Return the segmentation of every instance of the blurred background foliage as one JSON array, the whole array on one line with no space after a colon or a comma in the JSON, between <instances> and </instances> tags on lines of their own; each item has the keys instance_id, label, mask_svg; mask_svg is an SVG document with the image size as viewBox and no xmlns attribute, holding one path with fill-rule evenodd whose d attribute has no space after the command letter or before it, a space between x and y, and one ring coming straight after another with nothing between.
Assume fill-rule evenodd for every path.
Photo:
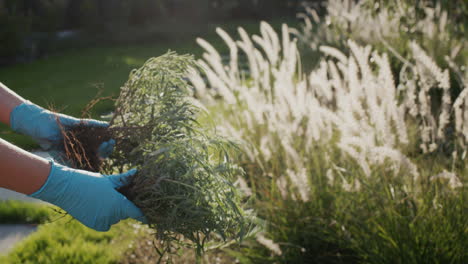
<instances>
[{"instance_id":1,"label":"blurred background foliage","mask_svg":"<svg viewBox=\"0 0 468 264\"><path fill-rule=\"evenodd\" d=\"M324 0L180 0L179 0L0 0L0 65L29 60L45 56L49 53L69 47L75 47L88 46L97 42L116 43L133 43L171 37L191 33L196 34L203 30L209 24L229 20L255 20L294 17L305 1L317 5Z\"/></svg>"}]
</instances>

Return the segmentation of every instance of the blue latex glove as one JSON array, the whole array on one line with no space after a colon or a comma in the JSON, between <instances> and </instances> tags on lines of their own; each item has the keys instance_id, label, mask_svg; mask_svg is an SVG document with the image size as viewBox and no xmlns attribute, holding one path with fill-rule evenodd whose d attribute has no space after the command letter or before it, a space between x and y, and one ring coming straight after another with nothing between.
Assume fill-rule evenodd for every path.
<instances>
[{"instance_id":1,"label":"blue latex glove","mask_svg":"<svg viewBox=\"0 0 468 264\"><path fill-rule=\"evenodd\" d=\"M90 119L79 119L65 115L51 112L40 107L28 101L14 108L10 115L10 120L11 128L15 131L30 136L45 150L58 150L61 142L63 139L61 132L60 125L65 128L83 123L90 126L107 127L109 123ZM109 156L112 152L116 141L112 140L102 143L98 151L100 157L105 158Z\"/></svg>"},{"instance_id":2,"label":"blue latex glove","mask_svg":"<svg viewBox=\"0 0 468 264\"><path fill-rule=\"evenodd\" d=\"M126 197L115 190L127 184L128 178L136 173L136 168L125 173L118 175L112 175L108 176L81 170L73 169L51 162L51 170L48 178L43 186L37 191L29 196L49 202L62 208L75 218L85 225L98 231L107 231L114 224L124 219L131 218L144 222L147 222L141 211L130 201Z\"/></svg>"}]
</instances>

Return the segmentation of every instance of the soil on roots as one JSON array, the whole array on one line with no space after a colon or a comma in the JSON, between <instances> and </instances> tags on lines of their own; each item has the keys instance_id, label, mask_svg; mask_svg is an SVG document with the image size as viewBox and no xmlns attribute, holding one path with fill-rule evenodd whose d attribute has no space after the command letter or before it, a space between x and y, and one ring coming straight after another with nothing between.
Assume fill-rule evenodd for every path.
<instances>
[{"instance_id":1,"label":"soil on roots","mask_svg":"<svg viewBox=\"0 0 468 264\"><path fill-rule=\"evenodd\" d=\"M96 172L99 172L102 166L103 160L99 156L98 150L100 145L104 142L108 141L112 138L110 130L106 127L91 127L83 123L69 128L62 131L63 137L63 146L66 156L67 161L71 163L70 165L75 168L85 170Z\"/></svg>"},{"instance_id":2,"label":"soil on roots","mask_svg":"<svg viewBox=\"0 0 468 264\"><path fill-rule=\"evenodd\" d=\"M117 142L113 149L119 152L129 152L137 146L128 140L129 135L147 130L145 127L141 128L129 127L91 127L83 123L81 123L75 126L62 129L63 141L63 147L65 154L65 158L71 167L88 171L99 172L105 171L109 164L102 159L99 155L99 148L102 143L113 139ZM134 181L135 175L129 179L128 184L118 189L118 191L132 201L134 200L136 193L135 191L136 185ZM119 167L119 163L113 163L114 166Z\"/></svg>"},{"instance_id":3,"label":"soil on roots","mask_svg":"<svg viewBox=\"0 0 468 264\"><path fill-rule=\"evenodd\" d=\"M135 175L129 178L129 183L124 186L117 189L117 191L123 195L128 199L133 202L135 201L136 192L133 190L135 187L135 182L132 180L135 179Z\"/></svg>"}]
</instances>

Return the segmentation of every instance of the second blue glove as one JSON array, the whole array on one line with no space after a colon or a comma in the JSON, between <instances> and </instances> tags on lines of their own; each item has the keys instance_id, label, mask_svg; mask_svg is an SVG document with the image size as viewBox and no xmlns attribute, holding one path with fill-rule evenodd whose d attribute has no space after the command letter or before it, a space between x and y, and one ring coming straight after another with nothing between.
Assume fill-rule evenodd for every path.
<instances>
[{"instance_id":1,"label":"second blue glove","mask_svg":"<svg viewBox=\"0 0 468 264\"><path fill-rule=\"evenodd\" d=\"M61 128L67 128L81 124L92 127L107 127L109 123L91 119L79 119L65 115L52 112L36 105L28 101L27 101L13 109L12 113L10 115L10 120L11 128L15 131L30 136L45 150L53 150L55 153L64 151L60 148L63 138ZM112 153L115 143L116 142L112 139L102 143L98 150L98 155L102 158L106 158Z\"/></svg>"}]
</instances>

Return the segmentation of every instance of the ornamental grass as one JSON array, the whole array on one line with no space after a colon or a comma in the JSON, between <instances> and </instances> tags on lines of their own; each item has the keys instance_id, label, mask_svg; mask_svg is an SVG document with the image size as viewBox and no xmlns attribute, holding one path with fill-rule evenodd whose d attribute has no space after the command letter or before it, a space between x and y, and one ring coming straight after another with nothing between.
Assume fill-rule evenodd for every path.
<instances>
[{"instance_id":1,"label":"ornamental grass","mask_svg":"<svg viewBox=\"0 0 468 264\"><path fill-rule=\"evenodd\" d=\"M116 102L116 108L108 129L90 130L86 131L80 126L67 129L65 144L68 153L75 166L109 173L137 168L139 173L132 177L128 185L119 190L142 210L162 247L156 250L162 255L182 245L195 248L198 255L210 244L214 243L218 245L231 240L240 240L248 231L250 227L247 215L241 208L242 195L233 184L232 180L243 174L243 170L233 163L230 156L236 153L236 144L217 135L214 130L201 125L197 119L202 110L191 96L192 89L185 77L190 69L197 67L191 56L169 52L162 56L150 59L140 68L132 71ZM97 137L105 140L111 138L116 140L115 150L109 160L104 162L96 157L99 142L94 142Z\"/></svg>"}]
</instances>

